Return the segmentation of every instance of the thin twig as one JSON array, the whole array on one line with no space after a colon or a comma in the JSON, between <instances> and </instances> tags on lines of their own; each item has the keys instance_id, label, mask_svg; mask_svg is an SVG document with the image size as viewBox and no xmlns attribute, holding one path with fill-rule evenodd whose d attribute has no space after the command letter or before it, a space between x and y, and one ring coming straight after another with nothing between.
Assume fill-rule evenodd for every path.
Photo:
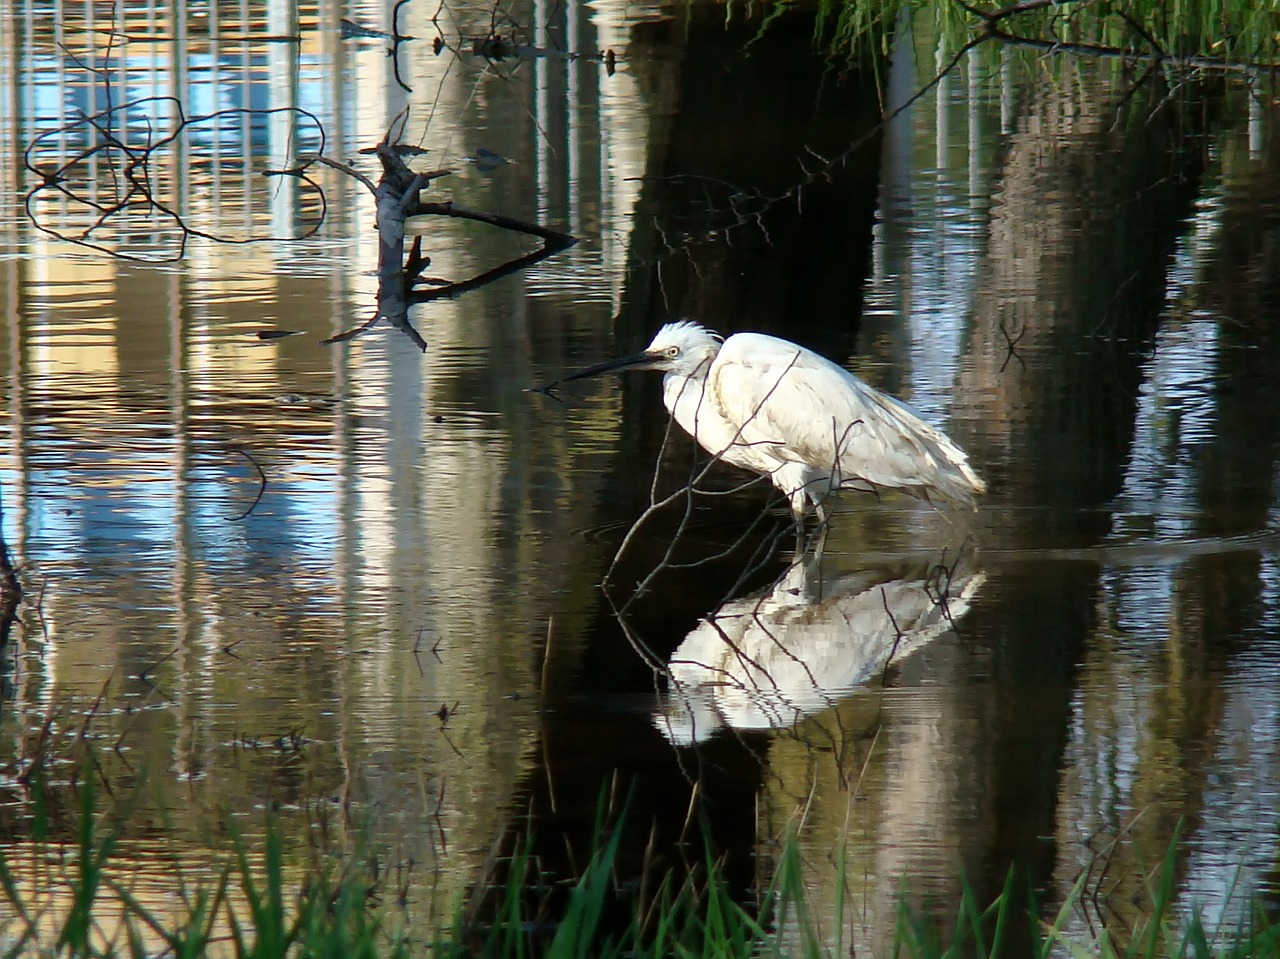
<instances>
[{"instance_id":1,"label":"thin twig","mask_svg":"<svg viewBox=\"0 0 1280 959\"><path fill-rule=\"evenodd\" d=\"M357 327L346 330L325 339L321 341L322 346L349 340L373 327L382 317L381 312L375 312L373 316L363 324Z\"/></svg>"},{"instance_id":2,"label":"thin twig","mask_svg":"<svg viewBox=\"0 0 1280 959\"><path fill-rule=\"evenodd\" d=\"M316 156L316 161L356 179L364 185L372 194L376 195L377 187L369 177L347 164L330 158L321 154Z\"/></svg>"},{"instance_id":3,"label":"thin twig","mask_svg":"<svg viewBox=\"0 0 1280 959\"><path fill-rule=\"evenodd\" d=\"M226 522L236 522L244 519L252 513L261 500L267 487L267 477L256 459L245 449L241 447L233 448L247 459L258 472L260 479L260 485L254 500L244 512L234 517L229 518Z\"/></svg>"},{"instance_id":4,"label":"thin twig","mask_svg":"<svg viewBox=\"0 0 1280 959\"><path fill-rule=\"evenodd\" d=\"M425 202L408 211L409 215L420 215L431 214L473 220L506 229L524 233L561 244L561 249L574 245L578 241L572 235L546 227L504 215L472 210L458 206L450 202Z\"/></svg>"}]
</instances>

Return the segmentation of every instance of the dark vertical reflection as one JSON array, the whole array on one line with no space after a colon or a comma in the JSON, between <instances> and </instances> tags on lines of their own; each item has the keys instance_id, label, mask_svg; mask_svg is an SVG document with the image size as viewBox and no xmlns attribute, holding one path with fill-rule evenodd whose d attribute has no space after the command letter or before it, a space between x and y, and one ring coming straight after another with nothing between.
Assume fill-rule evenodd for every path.
<instances>
[{"instance_id":1,"label":"dark vertical reflection","mask_svg":"<svg viewBox=\"0 0 1280 959\"><path fill-rule=\"evenodd\" d=\"M1064 783L1064 805L1084 820L1073 832L1109 831L1118 838L1105 903L1116 940L1122 945L1146 906L1145 876L1165 857L1174 836L1179 836L1176 880L1195 875L1191 887L1209 910L1232 910L1205 860L1223 860L1242 891L1264 875L1267 855L1240 841L1243 833L1275 840L1276 822L1270 802L1251 803L1278 774L1272 748L1258 745L1259 713L1270 710L1274 676L1274 555L1260 535L1270 532L1278 434L1268 377L1279 358L1271 319L1277 302L1273 245L1280 177L1274 149L1246 162L1238 155L1244 111L1238 109L1215 145L1225 180L1212 210L1198 213L1196 275L1184 270L1151 366L1163 368L1165 394L1158 393L1159 438L1150 438L1131 470L1146 477L1133 487L1130 519L1183 533L1207 551L1168 569L1111 569L1106 599L1111 622L1090 651L1074 750L1079 756ZM1089 767L1118 759L1123 771ZM1072 837L1071 818L1064 817L1062 831Z\"/></svg>"},{"instance_id":2,"label":"dark vertical reflection","mask_svg":"<svg viewBox=\"0 0 1280 959\"><path fill-rule=\"evenodd\" d=\"M4 371L4 401L9 412L10 428L9 442L14 455L21 449L19 439L22 427L24 406L20 335L20 318L21 284L19 264L14 260L8 260L0 273L0 300L3 304L2 318L4 334L0 341L0 366ZM6 495L12 496L13 508L18 508L17 489L10 493L0 484L0 717L4 714L13 692L9 659L11 632L22 590L14 566L22 562L21 541L10 544L5 534L3 499ZM21 529L20 521L13 526L17 530Z\"/></svg>"},{"instance_id":3,"label":"dark vertical reflection","mask_svg":"<svg viewBox=\"0 0 1280 959\"><path fill-rule=\"evenodd\" d=\"M1262 530L1267 524L1280 439L1280 404L1276 400L1274 371L1280 368L1280 330L1274 320L1280 307L1280 253L1275 240L1280 221L1280 142L1272 136L1246 176L1226 188L1218 247L1199 289L1198 304L1221 315L1219 350L1218 417L1201 472L1203 501L1216 507L1202 515L1201 528L1207 536ZM1274 105L1270 109L1272 125L1280 115Z\"/></svg>"},{"instance_id":4,"label":"dark vertical reflection","mask_svg":"<svg viewBox=\"0 0 1280 959\"><path fill-rule=\"evenodd\" d=\"M737 20L726 26L722 10L695 4L677 20L638 25L633 46L638 66L661 62L668 45L683 44L676 83L650 80L660 117L656 148L650 154L633 233L623 305L616 326L619 350L643 345L662 323L676 318L693 319L723 333L752 329L782 335L836 358L853 354L870 254L879 176L879 93L873 64L835 64L814 52L814 17L797 13L778 17L762 32L755 21ZM661 412L657 377L629 377L624 384L623 435L630 439L620 456L617 489L634 510L648 493L647 482L668 422ZM673 461L677 478L689 470L686 456ZM824 162L846 158L823 176ZM675 447L688 451L683 436Z\"/></svg>"},{"instance_id":5,"label":"dark vertical reflection","mask_svg":"<svg viewBox=\"0 0 1280 959\"><path fill-rule=\"evenodd\" d=\"M1215 416L1209 436L1195 448L1198 508L1194 529L1204 539L1254 535L1272 528L1280 434L1280 409L1275 401L1274 371L1280 367L1280 335L1273 320L1280 305L1280 251L1274 241L1280 222L1280 145L1272 137L1239 177L1229 181L1223 191L1221 222L1215 234L1216 246L1191 296L1194 307L1218 316L1213 397ZM1259 653L1270 656L1266 645L1274 633L1267 621L1266 571L1262 552L1246 550L1206 556L1189 565L1179 578L1174 619L1178 625L1169 638L1170 679L1167 706L1158 713L1161 731L1177 746L1172 762L1188 799L1183 810L1164 808L1153 795L1162 822L1142 824L1147 855L1181 824L1185 836L1214 827L1221 815L1211 797L1214 764L1223 753L1238 753L1242 731L1237 716Z\"/></svg>"},{"instance_id":6,"label":"dark vertical reflection","mask_svg":"<svg viewBox=\"0 0 1280 959\"><path fill-rule=\"evenodd\" d=\"M773 331L837 356L852 352L869 255L877 185L877 90L870 69L838 72L813 51L813 17L787 14L761 32L759 22L738 20L726 27L723 10L695 4L674 20L638 26L630 56L639 71L658 64L648 81L660 118L631 244L629 272L614 350L643 344L664 321L689 317L726 333L741 329ZM744 897L756 881L757 797L762 783L761 736L719 736L696 750L676 750L658 733L650 716L658 678L628 644L610 610L602 605L585 650L569 662L551 646L542 761L527 784L534 849L544 866L563 873L590 853L595 808L602 790L630 798L631 843L624 845L622 876L638 876L648 847L651 865L679 867L678 840L693 837L689 859L701 862L699 824L724 860L731 888ZM777 530L771 521L746 538L742 548L716 563L664 575L628 615L628 625L664 660L694 624L729 595L761 541ZM657 394L658 377L633 377L623 382L622 442L604 485L612 494L602 505L605 522L625 529L648 502L651 475L668 421ZM698 510L693 547L709 554L735 541L754 515L750 493ZM664 523L642 539L614 575L619 600L662 559L673 528ZM867 143L827 179L805 184L806 173L865 137ZM673 481L687 476L691 445L683 435L674 441ZM674 80L661 72L675 50L681 53ZM744 588L778 572L768 563Z\"/></svg>"},{"instance_id":7,"label":"dark vertical reflection","mask_svg":"<svg viewBox=\"0 0 1280 959\"><path fill-rule=\"evenodd\" d=\"M1129 100L1100 78L1090 79L1094 66L1067 63L1063 70L1081 74L1082 89L1041 87L1028 100L1028 113L1007 141L999 187L992 211L986 270L974 310L971 339L958 393L976 432L968 446L1001 485L1023 502L1052 504L1051 528L1091 542L1107 529L1107 516L1099 510L1119 491L1122 461L1132 432L1141 361L1148 350L1164 304L1166 272L1198 188L1202 169L1201 119L1186 101L1173 97L1153 78L1139 86Z\"/></svg>"},{"instance_id":8,"label":"dark vertical reflection","mask_svg":"<svg viewBox=\"0 0 1280 959\"><path fill-rule=\"evenodd\" d=\"M1001 539L1025 547L1096 545L1110 530L1109 504L1120 490L1134 427L1142 365L1162 315L1169 264L1199 188L1204 149L1199 101L1174 95L1153 77L1135 87L1107 83L1105 64L1061 63L1062 77L1035 90L1006 145L959 395L967 445L993 482L996 499L1025 508L1000 511ZM1009 576L972 623L993 691L981 699L980 732L965 761L975 767L974 814L981 835L969 865L981 902L998 894L1011 862L1041 886L1051 877L1057 853L1052 843L1078 663L1098 627L1098 567L1061 564Z\"/></svg>"},{"instance_id":9,"label":"dark vertical reflection","mask_svg":"<svg viewBox=\"0 0 1280 959\"><path fill-rule=\"evenodd\" d=\"M4 372L4 398L9 416L8 454L15 466L21 466L26 415L25 368L22 346L23 278L20 262L10 259L0 269L0 300L3 304L4 335L0 340L0 365ZM9 563L22 564L25 560L25 505L20 483L12 483L10 489L0 484L0 497L7 497L8 509L16 536L15 542L9 542L3 535L5 516L0 510L0 534ZM12 714L21 715L22 701L12 670L15 650L8 644L10 638L7 634L0 646L0 720Z\"/></svg>"},{"instance_id":10,"label":"dark vertical reflection","mask_svg":"<svg viewBox=\"0 0 1280 959\"><path fill-rule=\"evenodd\" d=\"M758 23L741 21L725 27L722 10L695 5L682 20L640 25L634 47L644 54L676 39L686 39L677 88L665 92L671 113L660 148L649 156L619 333L625 339L646 338L660 319L686 316L726 333L743 328L777 333L837 355L852 353L869 259L879 171L879 99L872 65L837 65L813 53L814 18L802 15L780 16L757 38ZM844 154L847 160L822 177L823 164Z\"/></svg>"}]
</instances>

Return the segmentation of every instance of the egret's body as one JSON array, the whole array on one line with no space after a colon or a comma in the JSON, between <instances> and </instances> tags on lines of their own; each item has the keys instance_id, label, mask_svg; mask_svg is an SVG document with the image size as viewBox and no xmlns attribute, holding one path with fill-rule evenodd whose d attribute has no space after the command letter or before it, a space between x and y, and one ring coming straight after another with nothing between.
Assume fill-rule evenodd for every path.
<instances>
[{"instance_id":1,"label":"egret's body","mask_svg":"<svg viewBox=\"0 0 1280 959\"><path fill-rule=\"evenodd\" d=\"M769 335L745 332L724 339L695 323L684 321L664 325L643 353L591 367L567 378L573 379L625 368L664 370L663 401L679 425L707 451L733 465L766 476L787 497L798 520L811 505L824 517L823 502L839 489L896 490L927 500L939 498L970 507L986 487L957 445L894 398L881 393L835 363L799 345Z\"/></svg>"},{"instance_id":2,"label":"egret's body","mask_svg":"<svg viewBox=\"0 0 1280 959\"><path fill-rule=\"evenodd\" d=\"M656 717L656 725L678 746L702 741L724 725L741 730L787 728L848 696L853 688L882 675L891 662L895 665L953 629L971 607L986 576L969 561L950 568L943 589L932 566L912 574L871 569L824 580L816 561L795 562L773 587L726 603L690 631L670 658L668 698Z\"/></svg>"}]
</instances>

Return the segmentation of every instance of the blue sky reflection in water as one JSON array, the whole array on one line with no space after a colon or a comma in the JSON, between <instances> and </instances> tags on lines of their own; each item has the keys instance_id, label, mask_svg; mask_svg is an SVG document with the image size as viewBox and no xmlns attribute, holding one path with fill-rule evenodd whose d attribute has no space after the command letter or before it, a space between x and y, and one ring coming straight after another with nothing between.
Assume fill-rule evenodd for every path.
<instances>
[{"instance_id":1,"label":"blue sky reflection in water","mask_svg":"<svg viewBox=\"0 0 1280 959\"><path fill-rule=\"evenodd\" d=\"M407 4L401 29L417 37L397 83L380 39L342 36L340 17L387 31L382 7L247 5L214 29L198 10L176 44L171 24L119 3L129 41L109 53L132 96L187 87L191 108L303 106L325 126L330 153L376 175L367 148L408 105L407 140L428 150L422 168L453 167L431 196L571 230L579 246L486 288L414 311L429 353L381 328L337 347L319 341L369 317L376 287L372 203L358 182L317 168L329 215L312 238L315 192L260 173L315 139L268 122L206 128L155 164L154 181L202 231L297 240L230 246L196 238L179 264L129 265L36 232L23 216L21 145L98 105L109 50L89 46L85 6L62 11L59 39L40 8L9 1L1 63L5 113L3 201L3 528L29 596L6 656L0 729L0 840L16 851L27 839L22 773L48 715L69 735L103 693L89 730L119 788L137 786L171 848L198 859L228 815L252 825L268 803L286 810L295 844L323 816L354 832L363 821L392 861L419 863L423 911L451 909L489 856L532 829L548 865L586 850L601 783L631 784L637 820L670 841L682 831L692 779L742 892L770 871L775 838L797 824L819 915L833 916L835 843L846 841L856 940L863 955L886 942L899 883L949 917L961 868L990 896L1016 860L1053 899L1116 840L1105 898L1117 930L1133 919L1131 896L1184 822L1183 897L1217 910L1229 883L1274 890L1278 834L1276 472L1274 229L1280 197L1273 108L1230 79L1202 77L1171 88L1114 66L985 46L882 130L880 95L901 104L950 54L928 22L902 23L891 55L840 73L815 53L804 16L783 17L761 36L740 10L576 3L514 7L502 29L542 50L617 51L616 73L591 57L474 55L490 11L456 9L435 57L430 9ZM976 516L939 514L906 500L844 497L821 571L775 586L780 560L743 577L750 551L787 513L761 486L698 501L681 556L747 547L685 573L660 575L619 624L598 587L626 530L645 507L665 428L655 383L634 379L583 385L558 404L521 390L646 342L661 322L686 314L723 331L756 328L804 342L911 402L968 449L993 490ZM677 705L627 639L666 659L708 635L704 617L742 615L746 605L810 655L821 622L832 657L787 659L789 693L703 689L703 729L676 736L660 722ZM443 218L423 240L434 278L462 279L529 249L506 233ZM962 543L978 546L967 613L953 630L922 617L908 645L883 642ZM611 577L619 601L663 556L676 527L669 515L644 528ZM846 164L790 201L764 204L857 140ZM691 447L677 435L658 473L664 491L689 476ZM85 211L58 197L38 207L46 226L83 226ZM172 249L172 223L159 216L131 252ZM296 17L299 45L265 42L278 14ZM42 161L83 148L52 136ZM485 170L466 158L491 154L511 161ZM855 636L867 657L836 662ZM717 471L706 482L723 491L740 479Z\"/></svg>"}]
</instances>

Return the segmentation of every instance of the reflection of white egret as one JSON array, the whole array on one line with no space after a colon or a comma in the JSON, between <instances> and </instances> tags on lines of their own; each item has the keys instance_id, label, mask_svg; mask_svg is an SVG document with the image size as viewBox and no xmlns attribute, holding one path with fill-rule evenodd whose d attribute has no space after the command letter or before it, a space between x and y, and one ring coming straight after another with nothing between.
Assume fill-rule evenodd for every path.
<instances>
[{"instance_id":1,"label":"reflection of white egret","mask_svg":"<svg viewBox=\"0 0 1280 959\"><path fill-rule=\"evenodd\" d=\"M786 729L848 695L853 688L881 675L892 661L894 665L951 629L967 611L986 575L973 569L922 571L919 578L893 578L880 571L862 571L825 584L818 581L816 560L793 564L786 575L768 591L729 602L692 630L672 655L668 696L654 723L676 746L700 742L725 725L741 730Z\"/></svg>"},{"instance_id":2,"label":"reflection of white egret","mask_svg":"<svg viewBox=\"0 0 1280 959\"><path fill-rule=\"evenodd\" d=\"M564 378L570 380L622 369L664 370L664 402L678 423L708 451L731 464L768 477L787 498L798 521L811 504L824 520L823 500L831 493L842 488L895 489L923 499L939 498L969 506L987 487L969 464L966 453L942 433L925 423L902 403L878 391L828 359L788 341L759 333L739 333L724 339L693 322L675 322L662 327L644 352L587 368Z\"/></svg>"}]
</instances>

